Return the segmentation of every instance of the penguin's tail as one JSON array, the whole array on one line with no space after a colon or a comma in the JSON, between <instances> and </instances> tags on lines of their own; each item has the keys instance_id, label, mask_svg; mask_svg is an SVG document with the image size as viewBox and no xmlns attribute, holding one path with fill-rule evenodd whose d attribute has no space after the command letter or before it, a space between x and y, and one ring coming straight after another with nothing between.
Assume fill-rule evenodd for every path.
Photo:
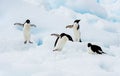
<instances>
[{"instance_id":1,"label":"penguin's tail","mask_svg":"<svg viewBox=\"0 0 120 76\"><path fill-rule=\"evenodd\" d=\"M108 54L106 52L102 52L102 54Z\"/></svg>"}]
</instances>

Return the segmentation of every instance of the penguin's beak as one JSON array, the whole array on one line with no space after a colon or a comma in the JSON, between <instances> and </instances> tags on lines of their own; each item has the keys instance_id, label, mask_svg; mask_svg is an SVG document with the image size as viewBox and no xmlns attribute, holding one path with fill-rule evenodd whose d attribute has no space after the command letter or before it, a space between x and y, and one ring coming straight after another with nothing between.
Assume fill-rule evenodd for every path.
<instances>
[{"instance_id":1,"label":"penguin's beak","mask_svg":"<svg viewBox=\"0 0 120 76\"><path fill-rule=\"evenodd\" d=\"M66 26L66 28L72 28L73 26L74 25L70 25Z\"/></svg>"}]
</instances>

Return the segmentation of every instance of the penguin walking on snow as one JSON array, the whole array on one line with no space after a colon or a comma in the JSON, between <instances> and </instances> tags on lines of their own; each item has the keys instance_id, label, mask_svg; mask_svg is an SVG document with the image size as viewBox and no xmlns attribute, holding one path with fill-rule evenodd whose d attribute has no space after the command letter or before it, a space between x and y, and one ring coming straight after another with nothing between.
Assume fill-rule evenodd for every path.
<instances>
[{"instance_id":1,"label":"penguin walking on snow","mask_svg":"<svg viewBox=\"0 0 120 76\"><path fill-rule=\"evenodd\" d=\"M102 51L101 47L97 45L92 45L91 43L87 43L89 44L87 45L89 49L89 53L90 53L94 54L92 53L101 54L106 54L106 53Z\"/></svg>"},{"instance_id":2,"label":"penguin walking on snow","mask_svg":"<svg viewBox=\"0 0 120 76\"><path fill-rule=\"evenodd\" d=\"M36 27L36 25L32 24L30 24L30 20L28 18L24 24L20 23L16 23L13 25L18 25L23 26L23 30L24 38L24 44L28 43L26 42L32 43L34 43L30 41L31 35L30 30L31 26Z\"/></svg>"},{"instance_id":3,"label":"penguin walking on snow","mask_svg":"<svg viewBox=\"0 0 120 76\"><path fill-rule=\"evenodd\" d=\"M61 51L63 48L65 44L68 40L71 41L73 41L72 37L70 35L63 33L59 34L61 35L57 34L51 34L51 36L56 36L57 38L54 45L54 50L52 51Z\"/></svg>"},{"instance_id":4,"label":"penguin walking on snow","mask_svg":"<svg viewBox=\"0 0 120 76\"><path fill-rule=\"evenodd\" d=\"M75 41L79 42L83 42L81 40L81 36L79 28L80 30L80 28L79 24L80 20L75 20L73 24L74 25L69 25L65 27L68 28L73 28L74 36Z\"/></svg>"}]
</instances>

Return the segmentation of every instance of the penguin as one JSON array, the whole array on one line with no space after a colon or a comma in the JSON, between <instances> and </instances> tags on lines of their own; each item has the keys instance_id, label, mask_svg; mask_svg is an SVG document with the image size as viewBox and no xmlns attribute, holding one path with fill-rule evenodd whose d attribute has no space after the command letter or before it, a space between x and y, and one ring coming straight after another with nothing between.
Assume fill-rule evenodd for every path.
<instances>
[{"instance_id":1,"label":"penguin","mask_svg":"<svg viewBox=\"0 0 120 76\"><path fill-rule=\"evenodd\" d=\"M23 26L23 32L24 40L24 44L28 43L27 42L32 43L34 42L30 41L31 35L30 31L30 27L34 26L35 27L37 26L33 24L30 24L30 20L28 19L27 19L24 24L20 23L14 23L14 25L18 25Z\"/></svg>"},{"instance_id":2,"label":"penguin","mask_svg":"<svg viewBox=\"0 0 120 76\"><path fill-rule=\"evenodd\" d=\"M79 24L80 20L75 20L73 24L74 25L69 25L65 27L68 28L73 28L74 36L74 41L78 42L82 42L81 39L80 28Z\"/></svg>"},{"instance_id":3,"label":"penguin","mask_svg":"<svg viewBox=\"0 0 120 76\"><path fill-rule=\"evenodd\" d=\"M89 49L89 53L95 54L93 53L100 54L106 54L106 53L102 51L101 47L97 45L92 45L91 43L87 43L89 44L87 45Z\"/></svg>"},{"instance_id":4,"label":"penguin","mask_svg":"<svg viewBox=\"0 0 120 76\"><path fill-rule=\"evenodd\" d=\"M51 34L51 36L56 36L57 38L54 45L54 50L52 51L61 51L63 48L65 44L68 40L73 42L73 40L71 36L67 34L63 33L59 34L61 35L57 34Z\"/></svg>"}]
</instances>

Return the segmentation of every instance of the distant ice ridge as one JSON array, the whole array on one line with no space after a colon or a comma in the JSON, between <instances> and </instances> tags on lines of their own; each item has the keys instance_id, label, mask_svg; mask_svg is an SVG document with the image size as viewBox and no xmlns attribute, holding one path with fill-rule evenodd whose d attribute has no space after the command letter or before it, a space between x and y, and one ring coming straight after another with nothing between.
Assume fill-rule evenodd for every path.
<instances>
[{"instance_id":1,"label":"distant ice ridge","mask_svg":"<svg viewBox=\"0 0 120 76\"><path fill-rule=\"evenodd\" d=\"M118 0L24 0L25 2L30 3L34 5L36 5L40 7L46 8L48 10L57 9L61 7L65 7L70 9L74 11L82 14L86 14L87 13L95 15L99 17L107 20L113 22L120 22L120 11L119 13L120 7L120 1Z\"/></svg>"},{"instance_id":2,"label":"distant ice ridge","mask_svg":"<svg viewBox=\"0 0 120 76\"><path fill-rule=\"evenodd\" d=\"M63 7L68 8L76 12L83 14L89 13L90 14L95 15L101 18L106 19L109 21L114 22L120 22L120 11L119 13L120 7L120 1L118 0L13 0L14 5L16 5L16 7L21 6L21 5L25 7L26 6L30 4L33 4L30 6L35 6L33 5L44 8L48 10L59 9L57 8ZM0 10L4 16L5 13L2 11L6 11L10 10L7 8L9 7L13 8L12 11L14 8L12 4L12 6L10 5L9 4L10 1L0 1L0 3L2 7L0 7L1 10ZM3 5L5 4L8 6ZM24 5L25 4L27 5ZM4 8L6 9L3 9Z\"/></svg>"},{"instance_id":3,"label":"distant ice ridge","mask_svg":"<svg viewBox=\"0 0 120 76\"><path fill-rule=\"evenodd\" d=\"M103 18L107 18L107 13L104 8L100 5L98 4L96 0L88 0L90 1L86 0L80 0L72 1L74 0L69 0L66 4L67 7L72 9L77 12L81 13L85 14L83 13L88 13L93 14L99 17Z\"/></svg>"},{"instance_id":4,"label":"distant ice ridge","mask_svg":"<svg viewBox=\"0 0 120 76\"><path fill-rule=\"evenodd\" d=\"M120 0L99 0L99 4L104 7L108 14L108 18L107 19L112 22L120 22L120 10L119 12L120 8Z\"/></svg>"},{"instance_id":5,"label":"distant ice ridge","mask_svg":"<svg viewBox=\"0 0 120 76\"><path fill-rule=\"evenodd\" d=\"M23 0L26 2L31 3L35 5L42 6L40 7L45 7L47 9L56 9L62 6L65 7L66 7L73 10L73 11L78 12L84 14L84 13L88 13L93 14L99 17L104 18L106 19L107 17L107 13L105 9L97 2L99 1L93 0Z\"/></svg>"}]
</instances>

